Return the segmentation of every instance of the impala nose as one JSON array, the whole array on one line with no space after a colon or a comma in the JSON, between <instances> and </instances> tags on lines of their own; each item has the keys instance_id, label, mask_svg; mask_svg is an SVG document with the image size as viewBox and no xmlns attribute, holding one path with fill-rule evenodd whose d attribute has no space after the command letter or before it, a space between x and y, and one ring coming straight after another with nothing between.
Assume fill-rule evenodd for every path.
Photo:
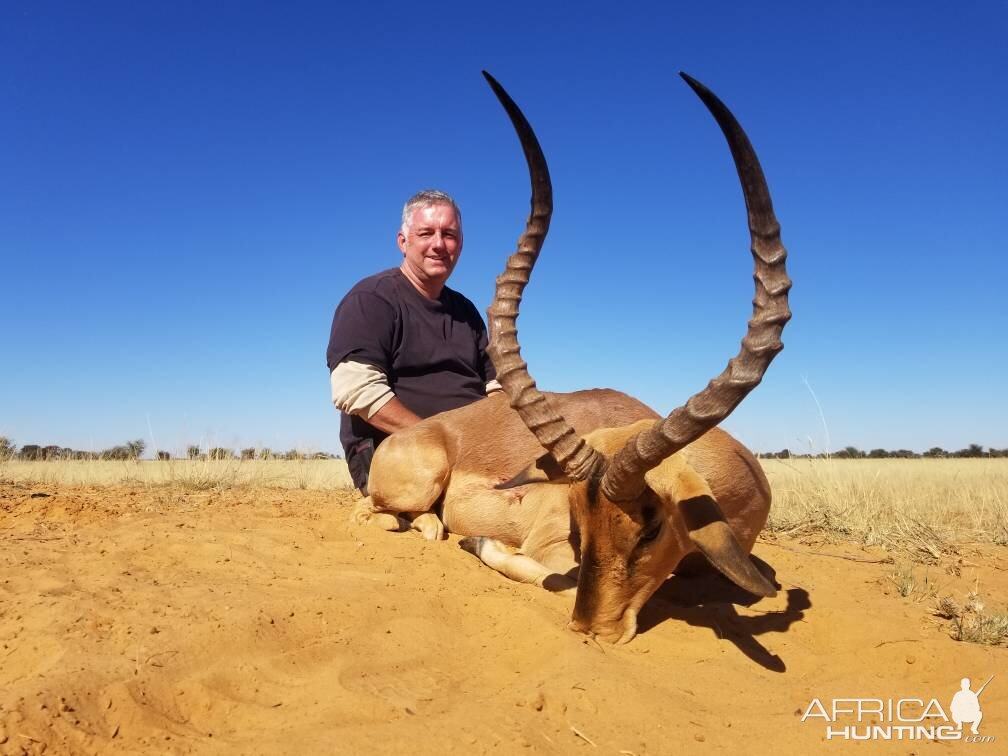
<instances>
[{"instance_id":1,"label":"impala nose","mask_svg":"<svg viewBox=\"0 0 1008 756\"><path fill-rule=\"evenodd\" d=\"M620 621L615 624L599 626L593 629L591 622L579 620L573 617L567 626L568 630L585 635L591 638L614 644L623 644L635 637L637 631L636 614L627 612Z\"/></svg>"}]
</instances>

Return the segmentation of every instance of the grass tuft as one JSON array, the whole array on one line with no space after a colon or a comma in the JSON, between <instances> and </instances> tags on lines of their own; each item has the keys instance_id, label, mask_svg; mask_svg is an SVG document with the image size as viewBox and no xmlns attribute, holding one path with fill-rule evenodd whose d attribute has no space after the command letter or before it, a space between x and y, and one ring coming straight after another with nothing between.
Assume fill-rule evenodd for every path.
<instances>
[{"instance_id":1,"label":"grass tuft","mask_svg":"<svg viewBox=\"0 0 1008 756\"><path fill-rule=\"evenodd\" d=\"M967 598L966 602L961 605L950 595L943 596L937 599L932 613L942 619L951 620L950 635L954 640L989 645L1004 645L1008 640L1008 612L987 612L984 603L976 593L972 591Z\"/></svg>"},{"instance_id":2,"label":"grass tuft","mask_svg":"<svg viewBox=\"0 0 1008 756\"><path fill-rule=\"evenodd\" d=\"M898 564L894 568L888 579L895 587L899 595L904 598L910 599L918 603L929 599L933 599L938 592L926 569L923 577L918 577L913 564Z\"/></svg>"}]
</instances>

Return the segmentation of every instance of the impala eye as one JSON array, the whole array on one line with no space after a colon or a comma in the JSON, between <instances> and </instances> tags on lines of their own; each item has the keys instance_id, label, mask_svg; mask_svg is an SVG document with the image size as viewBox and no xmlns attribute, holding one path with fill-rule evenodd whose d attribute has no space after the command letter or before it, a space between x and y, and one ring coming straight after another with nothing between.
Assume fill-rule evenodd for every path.
<instances>
[{"instance_id":1,"label":"impala eye","mask_svg":"<svg viewBox=\"0 0 1008 756\"><path fill-rule=\"evenodd\" d=\"M657 520L647 527L647 528L642 534L639 539L639 544L646 544L655 540L661 531L662 524L662 520Z\"/></svg>"}]
</instances>

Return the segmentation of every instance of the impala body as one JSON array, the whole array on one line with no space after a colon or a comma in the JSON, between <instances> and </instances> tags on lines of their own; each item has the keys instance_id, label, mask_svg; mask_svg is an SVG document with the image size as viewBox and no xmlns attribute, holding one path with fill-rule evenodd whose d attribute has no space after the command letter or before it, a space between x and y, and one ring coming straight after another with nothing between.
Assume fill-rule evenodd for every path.
<instances>
[{"instance_id":1,"label":"impala body","mask_svg":"<svg viewBox=\"0 0 1008 756\"><path fill-rule=\"evenodd\" d=\"M370 495L356 510L357 519L399 530L402 514L429 539L442 538L445 530L465 536L460 545L510 578L576 594L571 629L623 643L635 636L638 610L688 555L698 553L736 584L759 596L774 596L775 588L755 567L748 556L769 512L771 492L757 460L741 444L716 426L758 384L771 359L781 350L780 333L788 319L786 257L763 175L747 137L724 105L698 82L682 75L705 103L726 135L743 187L753 244L756 288L753 314L740 352L708 386L664 418L634 398L612 390L595 389L567 394L544 394L538 390L520 356L516 326L519 302L547 232L553 198L545 159L528 122L501 86L485 74L515 126L529 165L532 188L532 211L514 254L499 279L490 314L490 353L505 393L433 417L392 435L377 449L371 466Z\"/></svg>"}]
</instances>

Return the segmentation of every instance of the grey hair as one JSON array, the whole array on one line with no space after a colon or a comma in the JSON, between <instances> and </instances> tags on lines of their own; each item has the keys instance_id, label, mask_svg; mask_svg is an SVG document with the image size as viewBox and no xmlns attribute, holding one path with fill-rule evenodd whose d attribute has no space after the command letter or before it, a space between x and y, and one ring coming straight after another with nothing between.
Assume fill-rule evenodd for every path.
<instances>
[{"instance_id":1,"label":"grey hair","mask_svg":"<svg viewBox=\"0 0 1008 756\"><path fill-rule=\"evenodd\" d=\"M412 214L417 208L425 208L440 204L448 204L453 208L460 226L462 222L462 213L453 198L445 192L434 189L425 189L412 196L405 204L402 211L401 228L404 232L408 231Z\"/></svg>"}]
</instances>

